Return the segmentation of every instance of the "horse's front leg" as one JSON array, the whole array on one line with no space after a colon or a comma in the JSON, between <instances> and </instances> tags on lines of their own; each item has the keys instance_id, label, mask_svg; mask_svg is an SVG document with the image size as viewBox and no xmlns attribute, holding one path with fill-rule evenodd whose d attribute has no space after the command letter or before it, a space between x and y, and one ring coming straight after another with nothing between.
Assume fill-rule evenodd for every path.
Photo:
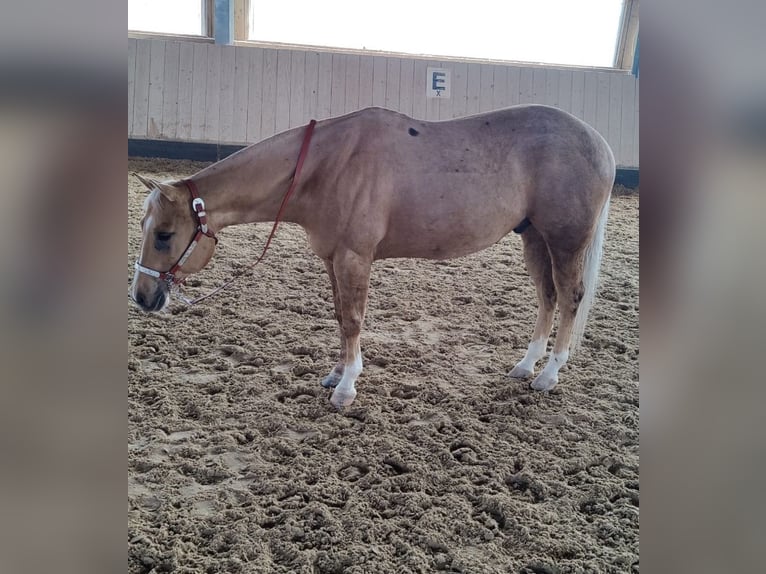
<instances>
[{"instance_id":1,"label":"horse's front leg","mask_svg":"<svg viewBox=\"0 0 766 574\"><path fill-rule=\"evenodd\" d=\"M325 265L332 287L335 317L339 325L341 348L339 361L325 378L322 380L321 385L326 388L335 388L340 381L344 373L346 350L346 339L343 332L343 325L339 292L333 264L331 260L324 260Z\"/></svg>"},{"instance_id":2,"label":"horse's front leg","mask_svg":"<svg viewBox=\"0 0 766 574\"><path fill-rule=\"evenodd\" d=\"M363 365L360 343L360 334L366 308L371 265L372 261L352 251L348 250L337 254L333 259L333 265L341 309L341 327L342 337L345 341L344 370L331 398L331 403L338 408L351 405L356 397L355 383L362 371Z\"/></svg>"}]
</instances>

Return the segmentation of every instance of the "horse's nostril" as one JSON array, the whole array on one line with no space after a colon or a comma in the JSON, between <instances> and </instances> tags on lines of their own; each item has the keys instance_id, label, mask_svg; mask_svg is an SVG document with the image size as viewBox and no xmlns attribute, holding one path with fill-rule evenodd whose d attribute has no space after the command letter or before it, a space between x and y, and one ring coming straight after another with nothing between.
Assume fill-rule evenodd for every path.
<instances>
[{"instance_id":1,"label":"horse's nostril","mask_svg":"<svg viewBox=\"0 0 766 574\"><path fill-rule=\"evenodd\" d=\"M135 300L138 305L143 308L147 307L147 302L145 297L142 292L137 292L135 296Z\"/></svg>"}]
</instances>

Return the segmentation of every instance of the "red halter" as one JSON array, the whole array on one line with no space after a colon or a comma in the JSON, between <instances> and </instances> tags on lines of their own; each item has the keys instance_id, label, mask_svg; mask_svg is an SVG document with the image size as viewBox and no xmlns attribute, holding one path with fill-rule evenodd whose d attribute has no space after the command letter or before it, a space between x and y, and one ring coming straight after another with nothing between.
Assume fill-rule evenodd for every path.
<instances>
[{"instance_id":1,"label":"red halter","mask_svg":"<svg viewBox=\"0 0 766 574\"><path fill-rule=\"evenodd\" d=\"M137 262L135 264L136 270L164 281L171 287L181 282L176 276L177 273L188 259L194 250L203 235L213 238L217 244L218 239L214 233L208 229L204 200L199 195L195 183L191 180L185 179L183 181L190 193L192 198L192 208L198 220L197 231L187 247L176 263L167 272L161 272L144 266Z\"/></svg>"}]
</instances>

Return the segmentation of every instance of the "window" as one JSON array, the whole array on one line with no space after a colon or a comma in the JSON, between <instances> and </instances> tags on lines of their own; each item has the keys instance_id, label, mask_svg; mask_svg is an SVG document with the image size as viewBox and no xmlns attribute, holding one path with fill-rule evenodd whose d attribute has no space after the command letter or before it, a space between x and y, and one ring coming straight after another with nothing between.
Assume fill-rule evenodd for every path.
<instances>
[{"instance_id":1,"label":"window","mask_svg":"<svg viewBox=\"0 0 766 574\"><path fill-rule=\"evenodd\" d=\"M128 29L132 31L205 36L209 36L208 23L208 10L209 2L205 0L128 0Z\"/></svg>"},{"instance_id":2,"label":"window","mask_svg":"<svg viewBox=\"0 0 766 574\"><path fill-rule=\"evenodd\" d=\"M414 2L410 0L388 0L384 3L369 3L356 0L292 0L288 3L268 0L250 0L248 39L252 41L271 42L426 55L521 61L537 63L613 67L624 0L591 0L587 2L575 2L571 0L508 0L504 2L477 0L464 4L445 2Z\"/></svg>"}]
</instances>

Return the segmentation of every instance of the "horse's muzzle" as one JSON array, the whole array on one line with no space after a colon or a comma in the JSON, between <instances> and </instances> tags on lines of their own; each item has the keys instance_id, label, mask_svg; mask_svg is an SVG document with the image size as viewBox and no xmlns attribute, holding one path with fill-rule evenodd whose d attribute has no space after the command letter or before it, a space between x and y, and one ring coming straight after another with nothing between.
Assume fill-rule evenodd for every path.
<instances>
[{"instance_id":1,"label":"horse's muzzle","mask_svg":"<svg viewBox=\"0 0 766 574\"><path fill-rule=\"evenodd\" d=\"M152 297L147 297L143 292L139 291L134 294L133 298L137 305L143 310L147 312L155 312L160 310L166 305L168 294L162 289L156 289Z\"/></svg>"}]
</instances>

